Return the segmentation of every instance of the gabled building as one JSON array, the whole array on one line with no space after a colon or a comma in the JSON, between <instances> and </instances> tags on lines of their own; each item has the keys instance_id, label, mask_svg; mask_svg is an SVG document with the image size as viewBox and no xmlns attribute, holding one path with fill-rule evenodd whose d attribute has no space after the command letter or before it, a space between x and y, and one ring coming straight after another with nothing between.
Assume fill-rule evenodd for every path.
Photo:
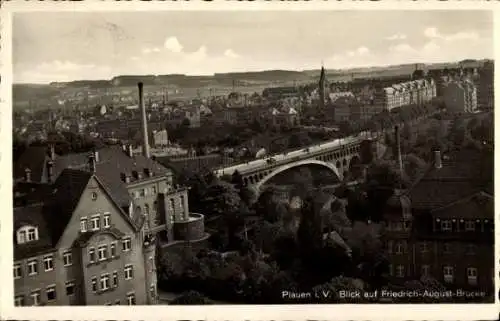
<instances>
[{"instance_id":1,"label":"gabled building","mask_svg":"<svg viewBox=\"0 0 500 321\"><path fill-rule=\"evenodd\" d=\"M494 218L492 188L493 161L492 156L473 149L465 149L442 157L439 151L434 152L435 157L431 164L408 190L396 193L388 202L384 218L386 227L386 245L391 264L390 276L396 281L431 276L453 288L471 289L489 292L494 289Z\"/></svg>"},{"instance_id":2,"label":"gabled building","mask_svg":"<svg viewBox=\"0 0 500 321\"><path fill-rule=\"evenodd\" d=\"M133 210L132 205L127 208L122 207L95 172L70 169L64 169L50 189L50 193L44 193L37 198L44 202L36 202L36 196L30 203L14 208L14 273L15 305L75 305L152 304L156 303L155 243L153 238L140 232L145 219Z\"/></svg>"}]
</instances>

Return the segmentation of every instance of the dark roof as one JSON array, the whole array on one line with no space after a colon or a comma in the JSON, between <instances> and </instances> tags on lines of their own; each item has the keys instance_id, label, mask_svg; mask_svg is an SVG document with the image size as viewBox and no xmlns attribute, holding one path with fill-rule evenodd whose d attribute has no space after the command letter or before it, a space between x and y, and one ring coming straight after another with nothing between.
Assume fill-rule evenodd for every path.
<instances>
[{"instance_id":1,"label":"dark roof","mask_svg":"<svg viewBox=\"0 0 500 321\"><path fill-rule=\"evenodd\" d=\"M64 169L52 186L50 196L46 194L44 204L39 204L15 208L14 213L14 224L15 230L23 225L30 224L37 226L39 231L39 241L35 242L30 242L27 246L15 244L14 253L15 259L19 259L35 255L54 248L65 230L81 198L82 194L86 188L90 179L94 177L101 187L110 197L115 206L122 212L123 216L131 225L136 231L140 228L143 222L142 217L135 217L132 219L125 213L123 213L123 209L116 201L98 177L89 172L75 169Z\"/></svg>"},{"instance_id":2,"label":"dark roof","mask_svg":"<svg viewBox=\"0 0 500 321\"><path fill-rule=\"evenodd\" d=\"M432 211L432 215L442 218L487 219L494 220L494 201L492 196L484 192L478 192L466 198L464 198L448 205Z\"/></svg>"},{"instance_id":3,"label":"dark roof","mask_svg":"<svg viewBox=\"0 0 500 321\"><path fill-rule=\"evenodd\" d=\"M58 177L53 186L53 195L50 206L52 211L43 212L48 223L49 223L53 242L55 245L62 235L73 213L77 206L83 192L87 186L89 181L92 176L92 173L78 170L69 169L65 169Z\"/></svg>"},{"instance_id":4,"label":"dark roof","mask_svg":"<svg viewBox=\"0 0 500 321\"><path fill-rule=\"evenodd\" d=\"M129 157L119 146L114 146L98 150L98 160L96 163L96 174L102 183L112 196L112 197L121 207L129 205L130 198L126 186L127 185L121 178L122 173L130 176L130 183L152 179L143 173L146 168L150 170L153 174L154 179L172 172L157 162L142 155L136 155ZM65 168L69 168L85 170L89 170L88 161L89 153L80 153L78 154L70 154L62 156L56 158L54 166L54 175L57 177ZM135 179L132 174L134 170L142 174L142 179Z\"/></svg>"},{"instance_id":5,"label":"dark roof","mask_svg":"<svg viewBox=\"0 0 500 321\"><path fill-rule=\"evenodd\" d=\"M473 149L465 149L458 152L450 153L447 158L443 158L441 168L437 168L430 166L420 177L409 191L409 195L414 208L429 209L434 209L442 207L482 191L492 194L493 184L493 155Z\"/></svg>"},{"instance_id":6,"label":"dark roof","mask_svg":"<svg viewBox=\"0 0 500 321\"><path fill-rule=\"evenodd\" d=\"M53 241L49 224L45 219L44 212L46 209L44 205L40 203L14 209L13 217L14 223L14 234L13 232L14 240L14 260L18 260L36 255L40 253L49 252L53 247ZM17 229L26 225L32 225L38 227L39 240L23 244L18 244L15 238Z\"/></svg>"},{"instance_id":7,"label":"dark roof","mask_svg":"<svg viewBox=\"0 0 500 321\"><path fill-rule=\"evenodd\" d=\"M14 180L24 179L25 175L25 169L28 168L31 170L31 180L37 182L43 181L43 175L45 167L46 161L48 158L47 148L39 146L29 146L25 151L14 164Z\"/></svg>"}]
</instances>

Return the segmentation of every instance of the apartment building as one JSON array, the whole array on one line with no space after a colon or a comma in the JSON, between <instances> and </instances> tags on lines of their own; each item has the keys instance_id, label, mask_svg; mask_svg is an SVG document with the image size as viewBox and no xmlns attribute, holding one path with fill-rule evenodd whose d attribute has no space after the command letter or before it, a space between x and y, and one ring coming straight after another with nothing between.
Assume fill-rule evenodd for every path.
<instances>
[{"instance_id":1,"label":"apartment building","mask_svg":"<svg viewBox=\"0 0 500 321\"><path fill-rule=\"evenodd\" d=\"M390 276L395 283L430 275L451 288L456 288L485 291L492 291L494 287L494 218L492 188L492 161L486 160L487 156L475 151L466 150L449 155L442 161L440 152L436 150L434 162L409 191L397 191L388 202L384 219L386 228L385 243L390 262Z\"/></svg>"},{"instance_id":2,"label":"apartment building","mask_svg":"<svg viewBox=\"0 0 500 321\"><path fill-rule=\"evenodd\" d=\"M39 201L26 203L14 209L14 301L16 306L59 305L116 305L120 304L137 305L154 304L157 300L154 238L142 234L143 217L134 212L131 204L127 206L114 197L105 186L99 175L92 171L65 169L50 187L50 192L31 199Z\"/></svg>"},{"instance_id":3,"label":"apartment building","mask_svg":"<svg viewBox=\"0 0 500 321\"><path fill-rule=\"evenodd\" d=\"M445 87L443 91L443 96L447 111L451 112L462 113L471 113L477 111L478 106L477 97L477 90L475 85L471 81L467 80L462 80L460 81L453 81L448 83Z\"/></svg>"},{"instance_id":4,"label":"apartment building","mask_svg":"<svg viewBox=\"0 0 500 321\"><path fill-rule=\"evenodd\" d=\"M385 87L375 93L374 98L375 104L384 106L384 109L388 111L404 106L413 104L417 105L421 105L432 100L436 95L436 85L433 79L419 79L395 84L389 87Z\"/></svg>"}]
</instances>

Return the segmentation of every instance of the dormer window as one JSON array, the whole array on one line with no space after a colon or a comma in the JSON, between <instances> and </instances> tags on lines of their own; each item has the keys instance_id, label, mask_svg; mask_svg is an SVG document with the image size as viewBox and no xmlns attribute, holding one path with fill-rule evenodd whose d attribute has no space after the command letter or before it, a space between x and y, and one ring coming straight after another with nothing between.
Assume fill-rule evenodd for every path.
<instances>
[{"instance_id":1,"label":"dormer window","mask_svg":"<svg viewBox=\"0 0 500 321\"><path fill-rule=\"evenodd\" d=\"M24 226L17 230L17 242L18 244L22 244L38 240L38 228L33 226Z\"/></svg>"},{"instance_id":2,"label":"dormer window","mask_svg":"<svg viewBox=\"0 0 500 321\"><path fill-rule=\"evenodd\" d=\"M445 220L441 221L441 230L444 231L451 231L452 229L452 222L449 220Z\"/></svg>"},{"instance_id":3,"label":"dormer window","mask_svg":"<svg viewBox=\"0 0 500 321\"><path fill-rule=\"evenodd\" d=\"M475 231L475 222L473 221L466 221L465 224L465 230L468 231Z\"/></svg>"}]
</instances>

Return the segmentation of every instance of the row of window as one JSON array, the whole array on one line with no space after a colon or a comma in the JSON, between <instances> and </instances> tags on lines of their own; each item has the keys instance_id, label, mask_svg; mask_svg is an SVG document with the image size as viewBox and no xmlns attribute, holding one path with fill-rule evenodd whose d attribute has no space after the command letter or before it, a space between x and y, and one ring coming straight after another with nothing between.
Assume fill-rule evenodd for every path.
<instances>
[{"instance_id":1,"label":"row of window","mask_svg":"<svg viewBox=\"0 0 500 321\"><path fill-rule=\"evenodd\" d=\"M402 254L407 252L407 241L387 241L387 249L389 254ZM419 242L419 249L421 253L425 253L429 252L430 248L430 242ZM476 244L467 244L465 248L465 254L471 255L476 253ZM453 252L453 247L451 243L442 243L442 252L449 254Z\"/></svg>"},{"instance_id":2,"label":"row of window","mask_svg":"<svg viewBox=\"0 0 500 321\"><path fill-rule=\"evenodd\" d=\"M91 277L91 288L93 292L99 292L106 291L110 289L118 287L119 281L118 271L113 271L112 275L108 273L105 273L100 276L99 281L97 277ZM125 280L129 280L133 279L134 274L132 265L127 265L124 269L124 276Z\"/></svg>"},{"instance_id":3,"label":"row of window","mask_svg":"<svg viewBox=\"0 0 500 321\"><path fill-rule=\"evenodd\" d=\"M451 220L442 220L441 222L440 220L440 225L441 231L452 231L453 229L453 223L455 223ZM466 220L465 223L462 219L463 224L464 222L464 227L465 231L476 231L477 226L476 226L478 222L470 220Z\"/></svg>"},{"instance_id":4,"label":"row of window","mask_svg":"<svg viewBox=\"0 0 500 321\"><path fill-rule=\"evenodd\" d=\"M149 190L149 188L144 188L130 193L132 198L137 199L145 197L150 195L154 195L153 196L157 194L157 190L156 186L152 186Z\"/></svg>"},{"instance_id":5,"label":"row of window","mask_svg":"<svg viewBox=\"0 0 500 321\"><path fill-rule=\"evenodd\" d=\"M15 306L27 306L25 305L37 306L42 303L41 298L41 290L34 290L29 294L30 302L26 302L26 295L15 295L14 302ZM47 287L45 293L47 302L52 302L56 300L56 293L55 286ZM73 296L75 292L75 287L74 282L66 282L66 292L67 296ZM132 292L127 294L126 301L128 305L136 305L136 300L135 293ZM114 301L114 305L119 305L120 305L121 301L120 299ZM113 305L112 303L106 303L106 305Z\"/></svg>"},{"instance_id":6,"label":"row of window","mask_svg":"<svg viewBox=\"0 0 500 321\"><path fill-rule=\"evenodd\" d=\"M92 231L96 231L101 229L101 215L99 214L95 214L97 215L93 215L89 220L87 217L82 217L80 220L80 230L83 234L83 232ZM105 212L102 218L102 228L106 229L111 227L110 222L110 214Z\"/></svg>"},{"instance_id":7,"label":"row of window","mask_svg":"<svg viewBox=\"0 0 500 321\"><path fill-rule=\"evenodd\" d=\"M37 259L32 259L27 261L26 268L27 266L27 276L33 276L38 274L38 270L39 263ZM49 272L54 270L54 260L53 255L48 255L42 258L44 272ZM22 278L23 274L22 264L14 264L13 271L14 278L17 279ZM64 260L64 266L68 266L72 265L71 252L65 252L63 256Z\"/></svg>"},{"instance_id":8,"label":"row of window","mask_svg":"<svg viewBox=\"0 0 500 321\"><path fill-rule=\"evenodd\" d=\"M97 249L97 253L93 247L88 249L89 261L93 263L116 257L117 255L116 243L115 242L109 245L109 252L108 249L108 245L100 245ZM37 259L32 259L27 261L26 268L27 266L27 275L32 276L37 275L39 271L39 263ZM43 271L48 272L54 270L54 257L52 254L43 257L42 261L43 263ZM63 252L63 265L66 267L73 265L72 255L72 251ZM13 273L15 279L20 279L23 275L23 270L22 265L18 263L19 264L14 264ZM122 240L122 251L126 252L131 250L131 238L127 237Z\"/></svg>"},{"instance_id":9,"label":"row of window","mask_svg":"<svg viewBox=\"0 0 500 321\"><path fill-rule=\"evenodd\" d=\"M32 291L29 295L30 301L28 304L26 301L26 296L21 294L15 296L15 306L23 306L28 305L37 306L42 303L41 289L37 289ZM56 289L56 285L51 285L45 288L45 298L46 302L54 302L57 298ZM75 294L75 281L68 281L65 285L65 289L66 295L70 297Z\"/></svg>"},{"instance_id":10,"label":"row of window","mask_svg":"<svg viewBox=\"0 0 500 321\"><path fill-rule=\"evenodd\" d=\"M106 260L117 256L117 242L113 242L108 246L107 244L99 245L97 248L97 252L94 247L89 247L88 250L89 263L93 263ZM127 237L122 240L122 252L127 252L131 250L131 237Z\"/></svg>"},{"instance_id":11,"label":"row of window","mask_svg":"<svg viewBox=\"0 0 500 321\"><path fill-rule=\"evenodd\" d=\"M455 278L454 271L454 267L450 266L443 266L443 278L446 283L453 283ZM478 272L476 267L470 267L466 269L467 278L470 285L477 285ZM390 264L390 274L397 277L402 278L406 276L406 271L404 265L397 265L394 267ZM421 276L429 276L432 274L430 273L431 267L428 265L422 265L420 272Z\"/></svg>"}]
</instances>

